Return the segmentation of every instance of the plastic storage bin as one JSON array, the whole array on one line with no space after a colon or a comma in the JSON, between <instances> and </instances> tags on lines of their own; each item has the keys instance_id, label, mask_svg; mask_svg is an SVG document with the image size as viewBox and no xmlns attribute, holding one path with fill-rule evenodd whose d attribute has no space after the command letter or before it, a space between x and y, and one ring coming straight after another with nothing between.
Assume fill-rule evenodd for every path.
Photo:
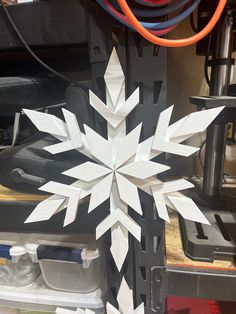
<instances>
[{"instance_id":1,"label":"plastic storage bin","mask_svg":"<svg viewBox=\"0 0 236 314\"><path fill-rule=\"evenodd\" d=\"M27 253L25 249L25 243L27 240L28 236L27 234L5 233L0 233L0 285L25 286L31 284L36 278L40 274L40 269L38 265L32 262L31 258Z\"/></svg>"},{"instance_id":2,"label":"plastic storage bin","mask_svg":"<svg viewBox=\"0 0 236 314\"><path fill-rule=\"evenodd\" d=\"M105 276L104 265L102 261L101 249L97 247L95 243L91 241L91 237L74 235L39 235L33 234L29 240L26 249L34 262L38 261L40 266L43 277L47 286L53 289L61 291L83 293L88 293L97 290Z\"/></svg>"},{"instance_id":3,"label":"plastic storage bin","mask_svg":"<svg viewBox=\"0 0 236 314\"><path fill-rule=\"evenodd\" d=\"M12 308L0 307L0 314L52 314L52 312L47 312L31 311L21 310Z\"/></svg>"}]
</instances>

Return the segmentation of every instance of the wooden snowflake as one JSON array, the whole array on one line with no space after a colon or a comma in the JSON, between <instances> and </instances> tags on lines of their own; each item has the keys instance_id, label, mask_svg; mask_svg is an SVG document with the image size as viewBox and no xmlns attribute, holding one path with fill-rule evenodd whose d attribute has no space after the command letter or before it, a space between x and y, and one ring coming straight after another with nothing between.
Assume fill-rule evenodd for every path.
<instances>
[{"instance_id":1,"label":"wooden snowflake","mask_svg":"<svg viewBox=\"0 0 236 314\"><path fill-rule=\"evenodd\" d=\"M191 183L184 179L175 180L168 182L163 182L157 179L157 175L169 169L168 166L152 161L154 157L164 152L171 153L187 157L197 152L198 148L187 146L181 143L196 133L203 132L222 110L223 107L192 113L173 124L169 125L173 109L173 105L160 114L155 135L140 143L141 124L127 134L126 129L126 118L129 114L139 103L139 92L137 88L129 98L125 99L125 78L115 50L113 50L104 78L106 83L106 105L90 90L90 105L107 121L108 139L103 137L89 127L84 125L85 133L81 132L75 115L67 110L62 108L65 121L49 114L26 109L24 111L39 130L50 134L58 139L59 143L43 148L52 154L56 154L70 150L77 150L94 161L88 161L62 173L76 179L75 183L68 185L51 181L42 186L39 190L51 193L50 197L38 204L25 223L37 222L50 219L53 215L66 208L66 213L64 222L65 226L73 222L76 218L80 200L90 194L89 213L110 198L110 214L96 227L96 235L97 239L110 229L112 241L111 251L118 269L120 271L126 257L129 248L128 233L131 233L139 242L141 238L141 227L128 215L128 205L139 214L143 214L138 192L138 188L153 196L158 214L164 220L169 221L169 217L167 207L175 208L184 218L198 222L208 224L207 220L193 201L178 191L194 187Z\"/></svg>"}]
</instances>

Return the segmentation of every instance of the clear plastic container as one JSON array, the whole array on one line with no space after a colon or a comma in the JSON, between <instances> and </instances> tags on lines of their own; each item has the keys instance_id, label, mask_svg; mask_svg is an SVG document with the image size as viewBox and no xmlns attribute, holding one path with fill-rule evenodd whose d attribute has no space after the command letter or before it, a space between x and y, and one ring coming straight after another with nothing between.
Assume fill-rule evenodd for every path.
<instances>
[{"instance_id":1,"label":"clear plastic container","mask_svg":"<svg viewBox=\"0 0 236 314\"><path fill-rule=\"evenodd\" d=\"M61 291L83 293L88 293L98 289L105 275L103 259L101 253L101 249L97 247L90 236L76 235L39 235L33 234L26 245L26 250L34 262L38 261L44 279L47 286L53 289Z\"/></svg>"},{"instance_id":2,"label":"clear plastic container","mask_svg":"<svg viewBox=\"0 0 236 314\"><path fill-rule=\"evenodd\" d=\"M0 233L0 285L23 286L31 284L36 278L40 274L40 269L38 265L32 262L31 258L27 253L25 249L25 243L27 240L28 236L27 234L7 233Z\"/></svg>"},{"instance_id":3,"label":"clear plastic container","mask_svg":"<svg viewBox=\"0 0 236 314\"><path fill-rule=\"evenodd\" d=\"M38 312L46 312L55 313L57 307L63 308L67 308L75 311L75 309L80 308L87 308L92 310L97 314L104 314L105 311L104 306L104 301L106 293L106 284L104 281L102 286L98 289L90 293L73 293L61 291L54 290L50 288L46 285L44 280L42 276L38 276L35 281L31 284L27 286L22 287L6 286L0 285L0 306L8 308L18 309L19 312L23 311ZM0 314L6 314L4 312Z\"/></svg>"},{"instance_id":4,"label":"clear plastic container","mask_svg":"<svg viewBox=\"0 0 236 314\"><path fill-rule=\"evenodd\" d=\"M14 308L0 307L0 314L52 314L52 312L32 311L22 310Z\"/></svg>"}]
</instances>

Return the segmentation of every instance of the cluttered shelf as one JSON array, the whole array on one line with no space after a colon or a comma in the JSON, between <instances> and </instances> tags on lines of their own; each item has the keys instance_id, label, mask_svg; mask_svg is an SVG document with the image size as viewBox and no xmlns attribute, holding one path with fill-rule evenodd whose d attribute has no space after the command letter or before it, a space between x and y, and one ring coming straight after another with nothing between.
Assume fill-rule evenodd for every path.
<instances>
[{"instance_id":1,"label":"cluttered shelf","mask_svg":"<svg viewBox=\"0 0 236 314\"><path fill-rule=\"evenodd\" d=\"M187 257L184 253L182 244L180 231L179 222L177 214L173 213L171 216L171 222L168 224L166 224L165 236L166 238L166 260L167 266L191 267L198 268L221 269L225 269L236 270L236 261L232 259L226 260L214 260L212 263L208 262L194 261Z\"/></svg>"},{"instance_id":2,"label":"cluttered shelf","mask_svg":"<svg viewBox=\"0 0 236 314\"><path fill-rule=\"evenodd\" d=\"M173 213L171 216L171 223L166 225L165 232L166 254L166 264L168 279L168 293L171 295L175 295L189 297L194 297L228 301L236 301L236 261L232 259L224 260L215 260L211 263L209 262L193 261L185 255L182 244L180 230L179 222L177 214Z\"/></svg>"},{"instance_id":3,"label":"cluttered shelf","mask_svg":"<svg viewBox=\"0 0 236 314\"><path fill-rule=\"evenodd\" d=\"M35 258L30 248L36 244L41 252L41 248L48 250L47 245L55 247L58 253L58 243L62 246L78 246L77 240L82 241L81 247L87 247L89 242L93 244L94 238L92 235L69 235L65 232L59 235L51 234L45 234L45 230L52 231L63 231L63 228L56 230L52 223L46 224L47 228L43 225L36 228L27 229L22 218L26 213L23 209L32 204L36 204L45 199L48 195L29 194L9 189L0 185L0 210L4 211L5 215L0 224L0 233L1 243L11 243L12 247L21 244L25 249L16 264L21 266L14 267L14 264L1 257L1 261L5 267L0 270L0 313L8 313L7 308L16 308L20 310L13 310L9 313L23 313L23 311L46 311L54 314L57 307L64 307L72 309L80 308L89 308L93 310L97 313L104 313L104 297L106 289L105 273L102 268L98 271L100 264L96 263L100 261L100 254L96 248L89 250L88 259L95 252L92 262L87 263L86 270L78 263L61 259L57 262L58 257L54 256L54 265L49 261L54 271L48 269L50 274L54 274L52 277L54 284L50 283L51 279L45 276L45 270L42 265L44 261L44 257L39 257L38 250ZM30 233L2 233L8 224L10 229L22 225L22 231L30 231ZM61 274L61 270L56 270L58 266L62 266L65 278L61 280L61 286L57 286L57 279L62 277L57 274ZM76 223L73 230L78 233L82 230ZM89 227L85 227L87 232L91 231L92 223ZM33 234L31 229L43 232ZM83 254L83 264L87 257ZM14 207L15 203L22 206ZM68 287L64 284L67 279ZM81 225L86 225L83 220ZM95 263L95 268L90 267ZM60 216L59 221L63 220ZM24 275L22 280L22 271ZM12 207L8 206L13 203ZM96 272L92 275L93 270ZM96 280L97 276L101 277ZM86 204L86 200L82 203Z\"/></svg>"}]
</instances>

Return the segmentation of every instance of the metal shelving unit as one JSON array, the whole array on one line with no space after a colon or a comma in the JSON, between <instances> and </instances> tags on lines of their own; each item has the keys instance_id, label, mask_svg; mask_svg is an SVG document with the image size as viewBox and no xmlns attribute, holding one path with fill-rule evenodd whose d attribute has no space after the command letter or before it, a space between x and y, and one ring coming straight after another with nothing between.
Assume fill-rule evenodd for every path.
<instances>
[{"instance_id":1,"label":"metal shelving unit","mask_svg":"<svg viewBox=\"0 0 236 314\"><path fill-rule=\"evenodd\" d=\"M165 237L166 239L166 253L164 278L163 282L168 295L196 298L203 298L212 300L227 301L236 301L236 265L232 259L220 260L216 260L212 262L208 262L194 261L188 258L184 253L182 245L180 227L178 218L175 213L171 220L171 224L166 227ZM153 268L153 293L155 296L159 292L155 293L155 279L159 277L159 268Z\"/></svg>"}]
</instances>

